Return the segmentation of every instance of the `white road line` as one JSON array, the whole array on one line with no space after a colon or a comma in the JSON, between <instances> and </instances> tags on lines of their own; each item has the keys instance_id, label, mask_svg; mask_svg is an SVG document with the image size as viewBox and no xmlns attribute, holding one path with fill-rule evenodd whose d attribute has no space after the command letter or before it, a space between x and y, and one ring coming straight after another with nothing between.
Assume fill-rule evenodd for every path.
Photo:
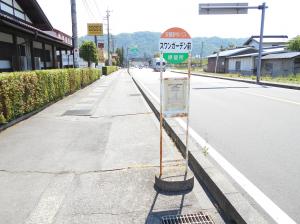
<instances>
[{"instance_id":1,"label":"white road line","mask_svg":"<svg viewBox=\"0 0 300 224\"><path fill-rule=\"evenodd\" d=\"M67 193L67 191L71 185L72 182L74 177L74 174L68 174L64 175L55 176L54 181L48 186L42 195L41 198L36 207L31 213L24 223L27 224L52 224L57 213Z\"/></svg>"},{"instance_id":2,"label":"white road line","mask_svg":"<svg viewBox=\"0 0 300 224\"><path fill-rule=\"evenodd\" d=\"M261 94L252 93L240 91L238 90L232 90L238 92L245 94L256 96L265 98L281 102L288 103L300 106L300 102L293 101L280 98L268 96Z\"/></svg>"},{"instance_id":3,"label":"white road line","mask_svg":"<svg viewBox=\"0 0 300 224\"><path fill-rule=\"evenodd\" d=\"M233 91L249 95L261 97L268 99L270 99L276 101L292 104L300 106L300 102L289 100L277 97L268 96L263 94L253 93L251 93L235 89L230 89ZM223 83L227 84L229 80L222 80L222 84ZM202 77L196 77L199 78L204 78ZM257 85L255 84L250 84L253 85ZM218 85L221 86L223 85Z\"/></svg>"},{"instance_id":4,"label":"white road line","mask_svg":"<svg viewBox=\"0 0 300 224\"><path fill-rule=\"evenodd\" d=\"M232 165L220 154L200 136L191 128L189 128L190 134L202 147L206 146L208 149L208 153L227 173L229 175L250 195L270 216L275 221L280 224L296 224L296 222L291 218L282 210L270 199L250 181L240 172ZM143 84L140 82L138 82L151 96L159 104L159 99ZM186 124L181 118L176 118L179 124L186 130Z\"/></svg>"}]
</instances>

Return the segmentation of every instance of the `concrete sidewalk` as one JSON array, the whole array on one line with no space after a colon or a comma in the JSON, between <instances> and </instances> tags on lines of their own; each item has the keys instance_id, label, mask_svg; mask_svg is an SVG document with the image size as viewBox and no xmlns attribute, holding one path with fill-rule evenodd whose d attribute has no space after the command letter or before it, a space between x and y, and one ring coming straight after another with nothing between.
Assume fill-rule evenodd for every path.
<instances>
[{"instance_id":1,"label":"concrete sidewalk","mask_svg":"<svg viewBox=\"0 0 300 224\"><path fill-rule=\"evenodd\" d=\"M27 120L20 123L0 133L0 223L7 224L52 224L131 223L160 223L160 218L165 215L197 213L201 211L211 216L215 223L225 223L201 186L195 180L195 187L191 193L176 195L167 195L156 192L153 187L155 174L159 172L159 124L130 77L124 69L96 82L90 86L62 100ZM165 134L164 149L164 159L166 167L175 169L182 164L183 159L171 140Z\"/></svg>"}]
</instances>

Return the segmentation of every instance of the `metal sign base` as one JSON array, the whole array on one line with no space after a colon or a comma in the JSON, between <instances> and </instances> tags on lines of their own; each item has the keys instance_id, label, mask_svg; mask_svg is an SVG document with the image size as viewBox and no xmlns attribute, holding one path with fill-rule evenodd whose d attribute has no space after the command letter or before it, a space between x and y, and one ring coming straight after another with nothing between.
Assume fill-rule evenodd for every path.
<instances>
[{"instance_id":1,"label":"metal sign base","mask_svg":"<svg viewBox=\"0 0 300 224\"><path fill-rule=\"evenodd\" d=\"M166 171L167 174L162 176L158 175L155 176L155 182L154 186L157 191L162 192L174 193L189 192L193 190L194 184L194 177L192 174L192 172L184 173L179 174L178 171L174 173L175 172L170 172Z\"/></svg>"},{"instance_id":2,"label":"metal sign base","mask_svg":"<svg viewBox=\"0 0 300 224\"><path fill-rule=\"evenodd\" d=\"M190 88L190 84L191 62L191 56L189 52L188 62L187 93L188 104L187 102L186 111L187 124L186 131L186 151L185 155L186 155L184 163L180 168L179 164L174 167L164 167L164 173L163 170L163 161L162 157L163 153L163 122L164 118L163 113L163 105L162 107L163 101L162 95L163 89L163 84L162 53L160 56L160 170L159 175L155 175L155 182L154 186L156 190L164 192L177 193L189 191L192 191L194 184L194 178L193 173L189 170L188 165L188 160L189 148L188 144L189 134L189 110Z\"/></svg>"}]
</instances>

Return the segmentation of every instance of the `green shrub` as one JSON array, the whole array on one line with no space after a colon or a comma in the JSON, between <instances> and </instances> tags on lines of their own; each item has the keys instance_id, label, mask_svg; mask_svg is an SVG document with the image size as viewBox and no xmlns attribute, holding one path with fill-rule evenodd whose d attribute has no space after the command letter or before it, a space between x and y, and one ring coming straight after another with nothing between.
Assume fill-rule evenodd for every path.
<instances>
[{"instance_id":1,"label":"green shrub","mask_svg":"<svg viewBox=\"0 0 300 224\"><path fill-rule=\"evenodd\" d=\"M106 66L102 67L102 74L104 75L108 75L118 70L118 67L116 66Z\"/></svg>"},{"instance_id":2,"label":"green shrub","mask_svg":"<svg viewBox=\"0 0 300 224\"><path fill-rule=\"evenodd\" d=\"M67 95L72 93L100 78L100 71L97 69L56 69L52 70L44 70L25 72L4 73L0 74L0 125L35 110L49 103L62 98Z\"/></svg>"}]
</instances>

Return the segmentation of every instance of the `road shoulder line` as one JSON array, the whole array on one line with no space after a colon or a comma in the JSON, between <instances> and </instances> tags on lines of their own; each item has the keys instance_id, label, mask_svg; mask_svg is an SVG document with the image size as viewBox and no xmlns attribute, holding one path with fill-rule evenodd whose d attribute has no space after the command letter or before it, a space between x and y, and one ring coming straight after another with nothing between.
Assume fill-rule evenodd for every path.
<instances>
[{"instance_id":1,"label":"road shoulder line","mask_svg":"<svg viewBox=\"0 0 300 224\"><path fill-rule=\"evenodd\" d=\"M238 223L267 223L258 212L250 204L232 185L216 168L214 169L212 164L204 158L198 158L203 156L201 152L201 147L208 145L201 137L197 138L197 132L193 132L191 142L196 141L196 144L191 144L190 159L190 165L194 170L196 176L202 181L224 212L229 214L230 217ZM253 192L259 192L260 201L261 201L267 198L266 204L260 207L269 209L270 212L266 211L271 217L279 223L296 223L288 216L269 199L253 185L249 185L251 190L258 190ZM180 123L166 119L164 122L164 127L175 143L183 155L185 153L184 136L181 136L175 132L179 127L182 129L182 125ZM149 90L143 84L138 82L133 78L134 81L149 105L156 115L159 116L158 105L158 98ZM216 150L210 150L210 155L212 151L216 152ZM232 193L236 193L234 197L232 197ZM250 183L252 183L245 178L243 180L246 180ZM226 189L232 189L227 192ZM143 92L147 90L147 94ZM218 176L217 180L214 176ZM239 197L239 201L235 200ZM221 157L229 164L222 156Z\"/></svg>"}]
</instances>

